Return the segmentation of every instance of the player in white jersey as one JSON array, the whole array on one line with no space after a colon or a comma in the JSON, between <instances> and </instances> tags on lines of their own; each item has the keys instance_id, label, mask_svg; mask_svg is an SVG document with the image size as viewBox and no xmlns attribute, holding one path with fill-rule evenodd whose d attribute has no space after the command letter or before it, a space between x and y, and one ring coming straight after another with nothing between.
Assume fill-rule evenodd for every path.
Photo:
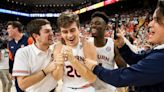
<instances>
[{"instance_id":1,"label":"player in white jersey","mask_svg":"<svg viewBox=\"0 0 164 92\"><path fill-rule=\"evenodd\" d=\"M58 60L55 61L61 61L63 60L64 64L65 65L61 66L57 67L61 69L61 71L59 75L61 75L63 81L62 92L95 92L95 90L93 86L92 85L93 82L95 81L96 77L84 64L84 62L85 58L89 58L93 60L96 60L96 50L93 44L87 43L88 44L86 50L87 48L87 53L84 53L83 50L83 46L81 42L80 43L79 33L80 27L78 15L75 14L71 12L63 12L59 17L57 21L59 29L60 29L62 38L64 43L63 44L60 48L57 44L55 47L54 55L57 56L54 58ZM63 57L59 55L62 53ZM64 57L64 61L62 58Z\"/></svg>"},{"instance_id":2,"label":"player in white jersey","mask_svg":"<svg viewBox=\"0 0 164 92\"><path fill-rule=\"evenodd\" d=\"M50 48L50 46L53 42L53 35L52 28L49 21L45 19L34 19L36 20L32 20L28 25L27 28L34 40L34 42L33 44L23 48L19 49L16 54L15 59L13 71L12 75L17 77L19 87L24 91L27 92L53 92L57 84L56 80L58 76L56 74L58 70L56 67L56 63L53 61L52 60L52 51Z\"/></svg>"},{"instance_id":3,"label":"player in white jersey","mask_svg":"<svg viewBox=\"0 0 164 92\"><path fill-rule=\"evenodd\" d=\"M106 28L107 28L108 18L106 14L102 12L96 12L92 15L91 20L91 28L92 36L93 38L88 39L93 42L96 48L97 54L97 60L99 64L100 65L104 67L105 68L110 69L114 69L115 61L116 56L114 55L116 55L114 49L114 43L112 38L106 38L104 37ZM94 84L96 91L97 92L116 92L116 88L115 87L104 82L97 78L96 82ZM120 66L120 62L121 64L122 62L121 63L119 59L118 56L116 61Z\"/></svg>"}]
</instances>

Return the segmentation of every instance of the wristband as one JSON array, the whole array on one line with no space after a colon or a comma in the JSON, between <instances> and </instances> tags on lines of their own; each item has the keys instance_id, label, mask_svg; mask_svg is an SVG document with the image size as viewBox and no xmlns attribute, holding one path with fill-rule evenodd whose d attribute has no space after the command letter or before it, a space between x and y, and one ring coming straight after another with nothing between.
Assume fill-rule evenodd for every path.
<instances>
[{"instance_id":1,"label":"wristband","mask_svg":"<svg viewBox=\"0 0 164 92\"><path fill-rule=\"evenodd\" d=\"M45 77L46 75L46 74L42 68L42 71L44 75Z\"/></svg>"}]
</instances>

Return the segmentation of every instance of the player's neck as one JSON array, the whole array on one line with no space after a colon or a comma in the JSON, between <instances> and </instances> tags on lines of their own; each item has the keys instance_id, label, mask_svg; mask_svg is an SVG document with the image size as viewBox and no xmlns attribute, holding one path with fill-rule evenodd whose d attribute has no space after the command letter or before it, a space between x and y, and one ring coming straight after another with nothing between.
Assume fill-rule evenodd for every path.
<instances>
[{"instance_id":1,"label":"player's neck","mask_svg":"<svg viewBox=\"0 0 164 92\"><path fill-rule=\"evenodd\" d=\"M94 39L94 45L97 47L102 47L106 45L107 41L108 40L104 37L97 37L95 38Z\"/></svg>"}]
</instances>

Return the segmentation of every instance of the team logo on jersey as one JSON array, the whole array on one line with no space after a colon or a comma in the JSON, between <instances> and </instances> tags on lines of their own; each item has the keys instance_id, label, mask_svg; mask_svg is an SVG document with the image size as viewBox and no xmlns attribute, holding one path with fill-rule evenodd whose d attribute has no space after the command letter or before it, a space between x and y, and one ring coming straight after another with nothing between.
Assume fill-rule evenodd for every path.
<instances>
[{"instance_id":1,"label":"team logo on jersey","mask_svg":"<svg viewBox=\"0 0 164 92\"><path fill-rule=\"evenodd\" d=\"M107 48L106 46L106 51L109 52L111 51L111 47L109 45Z\"/></svg>"},{"instance_id":2,"label":"team logo on jersey","mask_svg":"<svg viewBox=\"0 0 164 92\"><path fill-rule=\"evenodd\" d=\"M22 43L21 48L25 47Z\"/></svg>"},{"instance_id":3,"label":"team logo on jersey","mask_svg":"<svg viewBox=\"0 0 164 92\"><path fill-rule=\"evenodd\" d=\"M14 46L11 46L11 49L14 49Z\"/></svg>"}]
</instances>

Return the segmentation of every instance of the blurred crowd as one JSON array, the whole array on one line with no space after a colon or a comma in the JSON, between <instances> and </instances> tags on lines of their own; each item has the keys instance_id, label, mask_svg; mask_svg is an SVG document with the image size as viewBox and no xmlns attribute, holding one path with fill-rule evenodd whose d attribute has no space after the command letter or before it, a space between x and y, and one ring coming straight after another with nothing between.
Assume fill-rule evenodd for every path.
<instances>
[{"instance_id":1,"label":"blurred crowd","mask_svg":"<svg viewBox=\"0 0 164 92\"><path fill-rule=\"evenodd\" d=\"M136 9L129 11L121 12L118 14L111 15L109 16L109 20L110 22L108 23L109 27L106 31L105 37L112 37L115 29L114 30L116 21L118 23L117 28L121 30L121 31L128 40L134 45L141 49L147 49L151 48L151 46L147 41L147 40L149 36L149 31L148 24L152 19L152 9ZM90 24L86 22L85 23L87 24L81 24L81 34L87 36L91 36L90 28ZM6 30L5 25L6 22L2 21L0 21L0 39L4 39L3 40L7 38L7 34ZM54 39L57 40L61 39L60 38L60 33L59 33L55 23L52 23L52 26L54 30L54 35L55 35ZM27 32L24 33L27 34Z\"/></svg>"}]
</instances>

